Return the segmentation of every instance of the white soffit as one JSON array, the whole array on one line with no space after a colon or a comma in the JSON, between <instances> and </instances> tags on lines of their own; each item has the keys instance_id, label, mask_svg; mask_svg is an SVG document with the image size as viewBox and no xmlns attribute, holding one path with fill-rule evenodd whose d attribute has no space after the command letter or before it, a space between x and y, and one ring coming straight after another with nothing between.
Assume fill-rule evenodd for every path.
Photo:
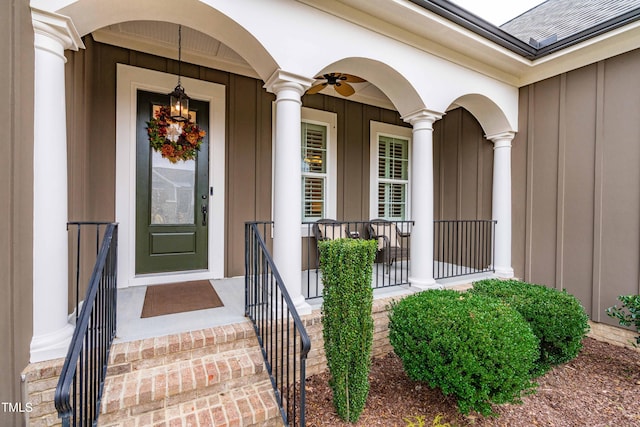
<instances>
[{"instance_id":1,"label":"white soffit","mask_svg":"<svg viewBox=\"0 0 640 427\"><path fill-rule=\"evenodd\" d=\"M132 21L112 25L93 32L92 36L98 42L122 47L167 58L178 60L178 26L174 23L151 21ZM233 50L216 39L190 28L183 26L182 35L182 58L183 62L195 64L222 70L249 77L258 78L257 73L244 59Z\"/></svg>"}]
</instances>

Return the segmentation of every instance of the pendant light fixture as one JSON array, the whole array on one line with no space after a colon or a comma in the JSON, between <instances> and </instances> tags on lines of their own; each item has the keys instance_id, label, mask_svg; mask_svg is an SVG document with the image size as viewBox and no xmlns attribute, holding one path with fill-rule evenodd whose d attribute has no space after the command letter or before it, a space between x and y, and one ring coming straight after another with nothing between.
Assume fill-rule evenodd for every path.
<instances>
[{"instance_id":1,"label":"pendant light fixture","mask_svg":"<svg viewBox=\"0 0 640 427\"><path fill-rule=\"evenodd\" d=\"M184 89L181 84L181 40L182 26L179 24L178 33L178 80L177 85L173 91L169 94L170 98L170 105L171 109L170 114L172 119L177 122L184 122L189 120L189 98L186 94Z\"/></svg>"}]
</instances>

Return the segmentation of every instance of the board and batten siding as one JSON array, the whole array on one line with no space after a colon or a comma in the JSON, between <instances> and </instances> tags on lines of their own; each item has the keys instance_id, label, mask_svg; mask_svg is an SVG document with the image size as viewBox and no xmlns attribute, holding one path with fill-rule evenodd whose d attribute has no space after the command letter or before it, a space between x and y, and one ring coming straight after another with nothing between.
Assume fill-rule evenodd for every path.
<instances>
[{"instance_id":1,"label":"board and batten siding","mask_svg":"<svg viewBox=\"0 0 640 427\"><path fill-rule=\"evenodd\" d=\"M514 140L512 152L513 210L513 263L516 276L525 280L567 290L580 299L594 321L618 324L606 315L605 309L616 303L618 294L638 294L640 290L640 84L640 50L636 50L521 88L520 93L519 131Z\"/></svg>"},{"instance_id":2,"label":"board and batten siding","mask_svg":"<svg viewBox=\"0 0 640 427\"><path fill-rule=\"evenodd\" d=\"M434 123L434 220L474 220L479 219L488 220L492 219L493 144L485 138L481 126L474 116L463 108L457 108L447 112L442 118Z\"/></svg>"},{"instance_id":3,"label":"board and batten siding","mask_svg":"<svg viewBox=\"0 0 640 427\"><path fill-rule=\"evenodd\" d=\"M3 3L3 11L0 15L0 54L3 59L0 63L0 74L5 82L0 90L3 101L0 105L0 127L4 130L1 145L3 154L0 158L0 257L0 335L2 346L0 356L0 400L15 405L21 402L24 409L26 403L23 399L21 373L29 362L30 344L33 333L33 192L34 89L34 35L29 0L10 0ZM0 414L0 423L4 426L21 426L24 422L24 413L3 410Z\"/></svg>"}]
</instances>

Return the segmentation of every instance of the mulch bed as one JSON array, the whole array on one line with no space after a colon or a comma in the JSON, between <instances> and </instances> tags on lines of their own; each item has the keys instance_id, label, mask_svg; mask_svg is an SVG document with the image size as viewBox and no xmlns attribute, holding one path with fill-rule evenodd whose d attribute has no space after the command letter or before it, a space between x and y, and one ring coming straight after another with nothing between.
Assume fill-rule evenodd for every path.
<instances>
[{"instance_id":1,"label":"mulch bed","mask_svg":"<svg viewBox=\"0 0 640 427\"><path fill-rule=\"evenodd\" d=\"M523 397L523 404L511 404L494 406L497 417L486 417L473 413L465 417L459 413L454 398L445 396L437 389L432 390L426 384L412 381L404 373L401 362L393 353L373 360L370 375L370 391L365 410L356 424L345 423L338 418L333 407L331 391L328 386L328 373L313 376L307 379L307 405L306 418L308 427L327 426L399 426L431 427L434 419L439 415L441 424L450 423L450 427L475 426L503 426L507 427L530 426L580 427L615 426L640 426L640 352L587 338L579 356L567 364L557 367L537 380L538 385L536 394Z\"/></svg>"}]
</instances>

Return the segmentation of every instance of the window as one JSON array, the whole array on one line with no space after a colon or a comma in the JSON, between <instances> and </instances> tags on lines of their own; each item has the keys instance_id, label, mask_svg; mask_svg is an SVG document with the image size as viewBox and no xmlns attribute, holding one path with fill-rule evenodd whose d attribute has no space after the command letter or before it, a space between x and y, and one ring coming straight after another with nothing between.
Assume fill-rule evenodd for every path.
<instances>
[{"instance_id":1,"label":"window","mask_svg":"<svg viewBox=\"0 0 640 427\"><path fill-rule=\"evenodd\" d=\"M409 219L410 213L410 151L411 129L377 122L371 122L371 185L370 197L371 201L370 214L372 218L383 218L391 220L404 220Z\"/></svg>"},{"instance_id":2,"label":"window","mask_svg":"<svg viewBox=\"0 0 640 427\"><path fill-rule=\"evenodd\" d=\"M336 218L337 168L336 154L337 128L337 115L334 113L303 107L301 113L301 172L302 178L301 187L302 195L301 222L309 222L324 218ZM307 227L303 225L303 231L306 232Z\"/></svg>"},{"instance_id":3,"label":"window","mask_svg":"<svg viewBox=\"0 0 640 427\"><path fill-rule=\"evenodd\" d=\"M312 222L322 218L336 218L337 182L337 162L336 158L337 128L337 117L335 113L302 107L301 112L301 142L300 146L301 160L301 184L302 206L297 208L292 206L291 209L298 209L301 213L301 222ZM305 237L309 231L309 227L305 224L300 227ZM275 193L275 184L272 180L272 198ZM275 132L275 107L273 113L273 128ZM275 150L272 154L275 160ZM276 167L273 162L272 167Z\"/></svg>"},{"instance_id":4,"label":"window","mask_svg":"<svg viewBox=\"0 0 640 427\"><path fill-rule=\"evenodd\" d=\"M325 125L303 122L301 126L302 132L301 154L302 160L302 221L315 221L325 217L327 212L326 210L327 202L326 198L327 192L328 149L327 144L327 126Z\"/></svg>"},{"instance_id":5,"label":"window","mask_svg":"<svg viewBox=\"0 0 640 427\"><path fill-rule=\"evenodd\" d=\"M377 216L381 218L405 220L407 211L408 167L408 140L395 138L386 136L380 136L378 142L378 211Z\"/></svg>"}]
</instances>

